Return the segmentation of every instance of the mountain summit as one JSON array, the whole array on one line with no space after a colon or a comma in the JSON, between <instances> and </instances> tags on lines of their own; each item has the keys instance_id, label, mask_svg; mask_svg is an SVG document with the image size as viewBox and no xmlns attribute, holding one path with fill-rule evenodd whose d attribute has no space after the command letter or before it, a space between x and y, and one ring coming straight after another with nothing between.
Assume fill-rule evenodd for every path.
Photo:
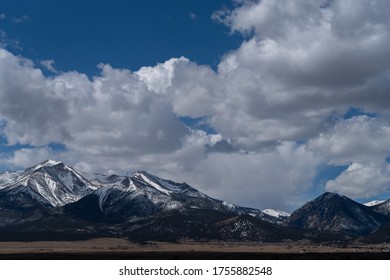
<instances>
[{"instance_id":1,"label":"mountain summit","mask_svg":"<svg viewBox=\"0 0 390 280\"><path fill-rule=\"evenodd\" d=\"M365 206L354 201L345 196L341 196L335 193L326 192L314 200L307 203L304 206L292 213L288 220L288 224L291 226L307 229L312 229L321 231L342 232L354 235L367 234L378 229L386 220L383 216L375 212L369 207Z\"/></svg>"},{"instance_id":2,"label":"mountain summit","mask_svg":"<svg viewBox=\"0 0 390 280\"><path fill-rule=\"evenodd\" d=\"M52 213L62 213L83 219L89 222L95 222L126 223L148 219L164 213L176 212L186 215L190 212L198 211L223 213L229 216L234 215L249 215L263 221L274 223L281 223L280 219L268 215L257 209L242 207L210 197L185 183L178 183L160 178L144 171L138 171L130 176L110 175L90 175L79 172L59 161L48 160L21 171L0 173L0 207L3 211L3 218L0 225L21 224L25 221L36 221ZM57 209L54 212L49 209Z\"/></svg>"},{"instance_id":3,"label":"mountain summit","mask_svg":"<svg viewBox=\"0 0 390 280\"><path fill-rule=\"evenodd\" d=\"M84 174L61 162L48 160L21 171L0 173L0 240L15 240L78 239L98 237L112 237L129 238L135 240L155 240L176 241L180 239L207 239L245 241L278 242L285 240L293 240L310 239L316 241L333 239L338 240L367 236L367 240L379 240L376 236L386 241L388 229L386 224L390 222L388 201L371 207L360 204L346 197L333 193L325 193L305 205L290 215L280 210L268 209L263 211L237 205L211 197L187 184L163 179L144 171L138 171L130 175L120 175ZM374 232L385 232L378 235Z\"/></svg>"},{"instance_id":4,"label":"mountain summit","mask_svg":"<svg viewBox=\"0 0 390 280\"><path fill-rule=\"evenodd\" d=\"M37 203L47 207L58 207L78 200L86 195L98 189L75 170L61 162L48 160L22 171L11 173L4 173L0 174L0 186L1 194L7 196L11 199L15 199L15 203L18 197L26 197Z\"/></svg>"},{"instance_id":5,"label":"mountain summit","mask_svg":"<svg viewBox=\"0 0 390 280\"><path fill-rule=\"evenodd\" d=\"M117 175L103 176L99 176L99 179L91 180L94 184L99 186L99 189L76 202L67 206L68 211L76 212L80 209L85 209L89 207L93 209L98 209L93 212L91 217L96 217L97 213L102 217L123 221L138 220L147 218L157 214L172 211L176 211L183 214L195 209L205 211L217 211L230 214L241 215L246 214L268 222L279 223L279 219L264 213L257 209L242 207L210 197L185 183L178 183L160 178L144 171L139 171L129 176L121 176Z\"/></svg>"}]
</instances>

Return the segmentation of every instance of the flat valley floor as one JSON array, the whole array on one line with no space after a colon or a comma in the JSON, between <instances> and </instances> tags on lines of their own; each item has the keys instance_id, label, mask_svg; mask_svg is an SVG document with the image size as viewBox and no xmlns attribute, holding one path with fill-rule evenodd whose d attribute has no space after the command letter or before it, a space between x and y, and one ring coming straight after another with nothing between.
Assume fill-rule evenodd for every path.
<instances>
[{"instance_id":1,"label":"flat valley floor","mask_svg":"<svg viewBox=\"0 0 390 280\"><path fill-rule=\"evenodd\" d=\"M233 243L216 241L212 242L205 242L183 241L179 243L149 242L143 244L133 243L124 239L103 238L81 241L52 241L22 242L0 242L0 259L16 260L35 259L49 260L54 259L88 260L109 259L116 260L137 259L141 260L154 259L192 259L201 260L214 259L218 260L231 259L267 259L272 260L279 259L283 260L296 259L308 260L313 259L339 260L348 259L371 259L375 260L390 259L390 244L377 244L373 245L361 244L337 245L314 244L307 242L265 243Z\"/></svg>"}]
</instances>

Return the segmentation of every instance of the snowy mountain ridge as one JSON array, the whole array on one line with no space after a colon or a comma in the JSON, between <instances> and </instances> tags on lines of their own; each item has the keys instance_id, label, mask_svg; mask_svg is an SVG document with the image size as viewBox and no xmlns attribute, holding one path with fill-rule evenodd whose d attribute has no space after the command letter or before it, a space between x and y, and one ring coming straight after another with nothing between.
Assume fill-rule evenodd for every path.
<instances>
[{"instance_id":1,"label":"snowy mountain ridge","mask_svg":"<svg viewBox=\"0 0 390 280\"><path fill-rule=\"evenodd\" d=\"M210 197L185 183L178 183L155 176L144 171L138 171L129 176L94 174L79 172L59 161L48 160L22 171L0 173L0 192L8 196L17 197L24 195L37 203L46 207L60 207L77 202L81 204L88 199L96 198L98 206L103 215L130 215L140 218L144 218L162 211L186 211L190 209L208 209L241 215L246 214L269 222L282 223L281 215L276 217L267 214L257 209L243 207Z\"/></svg>"},{"instance_id":2,"label":"snowy mountain ridge","mask_svg":"<svg viewBox=\"0 0 390 280\"><path fill-rule=\"evenodd\" d=\"M19 171L11 173L7 172L0 174L0 190L9 194L10 195L19 195L22 193L32 198L42 205L54 207L62 206L69 203L74 202L97 189L98 187L91 183L76 171L60 162L48 160L22 171Z\"/></svg>"},{"instance_id":3,"label":"snowy mountain ridge","mask_svg":"<svg viewBox=\"0 0 390 280\"><path fill-rule=\"evenodd\" d=\"M178 183L158 177L144 171L139 171L124 175L89 174L77 171L61 162L49 160L21 171L0 173L0 207L1 211L0 226L0 240L30 240L32 235L40 240L48 234L53 238L66 238L123 237L141 240L178 240L182 238L252 241L276 241L309 239L314 241L335 240L349 240L368 236L368 240L386 242L390 240L390 200L370 206L363 205L343 196L333 193L326 193L307 203L290 215L284 211L273 209L262 210L236 205L225 201L210 197L185 183ZM15 233L22 234L16 237Z\"/></svg>"},{"instance_id":4,"label":"snowy mountain ridge","mask_svg":"<svg viewBox=\"0 0 390 280\"><path fill-rule=\"evenodd\" d=\"M385 200L375 200L362 204L369 207L375 206L381 204L385 202Z\"/></svg>"},{"instance_id":5,"label":"snowy mountain ridge","mask_svg":"<svg viewBox=\"0 0 390 280\"><path fill-rule=\"evenodd\" d=\"M277 218L288 217L290 216L290 214L284 211L275 209L264 209L261 211L269 215Z\"/></svg>"}]
</instances>

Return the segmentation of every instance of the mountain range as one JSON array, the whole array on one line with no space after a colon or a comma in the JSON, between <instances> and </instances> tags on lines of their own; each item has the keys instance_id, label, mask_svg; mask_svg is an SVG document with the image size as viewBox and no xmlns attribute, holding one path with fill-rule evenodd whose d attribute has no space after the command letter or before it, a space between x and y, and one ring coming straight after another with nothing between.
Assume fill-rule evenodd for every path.
<instances>
[{"instance_id":1,"label":"mountain range","mask_svg":"<svg viewBox=\"0 0 390 280\"><path fill-rule=\"evenodd\" d=\"M144 171L139 171L127 176L118 175L86 174L57 161L48 160L21 171L0 173L0 241L11 240L77 240L98 237L116 237L139 241L153 240L176 241L184 239L276 242L307 239L320 242L327 241L346 241L355 240L371 242L383 242L389 238L390 200L371 204L366 206L334 193L326 193L307 203L290 215L283 211L272 209L261 210L237 205L213 198L185 183L178 183L155 176Z\"/></svg>"}]
</instances>

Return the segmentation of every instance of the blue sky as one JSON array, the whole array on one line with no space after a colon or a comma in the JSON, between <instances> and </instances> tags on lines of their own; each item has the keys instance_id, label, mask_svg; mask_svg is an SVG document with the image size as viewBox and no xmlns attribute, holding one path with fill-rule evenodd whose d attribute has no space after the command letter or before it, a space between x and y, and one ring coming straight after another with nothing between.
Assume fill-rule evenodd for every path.
<instances>
[{"instance_id":1,"label":"blue sky","mask_svg":"<svg viewBox=\"0 0 390 280\"><path fill-rule=\"evenodd\" d=\"M126 68L134 71L143 66L152 66L159 62L163 62L169 58L184 56L199 64L205 64L216 66L225 52L238 47L242 40L239 35L229 36L229 29L211 19L212 13L224 6L228 7L232 6L230 1L193 1L189 0L179 1L175 0L159 1L155 0L139 1L124 1L120 0L108 1L52 1L40 0L32 2L27 0L8 1L4 0L1 4L3 14L8 15L6 20L2 21L3 29L7 31L9 37L19 41L21 49L15 49L13 53L19 53L31 59L46 60L55 60L55 66L64 71L78 70L89 75L99 74L96 66L100 63L108 63L117 68ZM15 19L20 19L24 21L15 25Z\"/></svg>"},{"instance_id":2,"label":"blue sky","mask_svg":"<svg viewBox=\"0 0 390 280\"><path fill-rule=\"evenodd\" d=\"M122 173L131 170L146 170L159 176L179 181L185 181L213 196L239 204L260 208L272 207L290 211L325 191L337 192L362 202L389 198L390 172L389 156L390 140L390 76L390 30L389 3L384 0L329 1L289 0L233 1L226 0L108 1L44 1L0 0L0 171L23 169L49 157L88 172Z\"/></svg>"}]
</instances>

